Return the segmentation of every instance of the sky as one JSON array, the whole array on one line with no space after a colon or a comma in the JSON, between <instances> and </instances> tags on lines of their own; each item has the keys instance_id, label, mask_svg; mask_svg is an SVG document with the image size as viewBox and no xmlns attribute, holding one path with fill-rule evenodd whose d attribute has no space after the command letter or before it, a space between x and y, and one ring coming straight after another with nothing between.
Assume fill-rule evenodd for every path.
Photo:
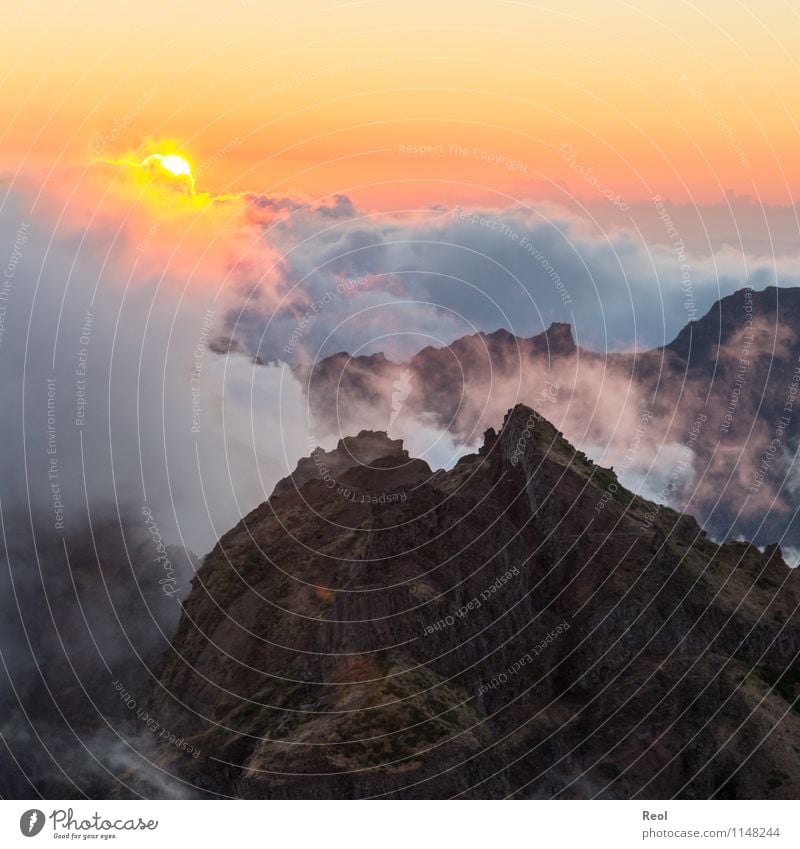
<instances>
[{"instance_id":1,"label":"sky","mask_svg":"<svg viewBox=\"0 0 800 849\"><path fill-rule=\"evenodd\" d=\"M795 201L800 172L796 111L800 74L795 48L800 34L800 10L786 2L592 2L431 2L427 0L281 3L244 0L116 3L77 1L19 4L3 16L4 50L0 62L6 119L0 140L2 169L50 169L84 164L98 152L112 158L143 150L147 140L175 139L201 173L198 183L210 192L252 191L318 198L342 192L365 208L386 210L442 203L472 203L495 206L546 199L590 204L599 200L598 182L611 198L600 205L608 214L658 193L676 203L720 203L733 194L783 208Z\"/></svg>"},{"instance_id":2,"label":"sky","mask_svg":"<svg viewBox=\"0 0 800 849\"><path fill-rule=\"evenodd\" d=\"M152 505L167 536L202 552L246 510L262 502L301 456L321 442L292 369L335 353L384 354L398 362L429 345L443 347L462 336L503 328L525 338L567 321L579 346L594 351L634 351L665 345L724 296L744 287L798 286L800 224L794 204L800 168L794 113L800 82L795 56L800 12L777 0L754 4L623 2L313 2L52 3L16 5L2 20L5 48L0 60L5 119L0 133L0 367L12 398L0 419L23 442L7 453L0 498L4 503L31 502L49 522L51 493L28 483L47 476L47 453L24 453L47 433L41 389L54 379L64 490L86 491L86 504ZM418 453L425 447L426 424L399 435ZM428 459L436 466L451 463L461 447L439 441L446 455ZM82 343L87 316L92 315L91 345Z\"/></svg>"}]
</instances>

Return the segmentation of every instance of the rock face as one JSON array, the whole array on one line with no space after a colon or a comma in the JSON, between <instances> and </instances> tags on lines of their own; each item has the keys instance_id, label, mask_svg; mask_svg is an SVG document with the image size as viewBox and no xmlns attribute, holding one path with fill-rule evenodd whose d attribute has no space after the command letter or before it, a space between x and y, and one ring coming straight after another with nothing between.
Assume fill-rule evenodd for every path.
<instances>
[{"instance_id":1,"label":"rock face","mask_svg":"<svg viewBox=\"0 0 800 849\"><path fill-rule=\"evenodd\" d=\"M748 543L710 543L693 519L630 495L609 470L594 466L542 417L521 405L507 415L498 433L488 430L481 452L462 458L451 471L434 473L381 434L363 433L324 456L336 471L334 487L306 461L262 504L221 539L194 579L172 649L164 657L150 703L151 716L201 752L197 760L172 747L161 765L207 795L275 798L610 797L615 798L798 797L800 781L794 765L800 748L800 717L793 706L800 684L797 576L783 561L777 545L763 553Z\"/></svg>"},{"instance_id":2,"label":"rock face","mask_svg":"<svg viewBox=\"0 0 800 849\"><path fill-rule=\"evenodd\" d=\"M762 291L743 289L718 301L700 320L690 322L669 345L648 352L602 355L575 347L569 325L553 324L546 332L526 340L503 330L461 338L445 348L425 348L406 363L392 363L381 355L354 358L342 353L297 370L320 430L331 433L348 432L367 423L387 422L396 379L405 374L409 391L403 414L431 421L471 444L489 426L497 427L506 411L520 401L543 411L573 442L589 450L616 442L619 457L636 441L641 466L645 469L646 440L656 469L671 462L664 446L681 446L700 415L703 426L692 442L693 469L672 490L676 505L693 514L716 539L741 536L763 545L780 538L785 544L800 548L800 519L795 508L800 480L792 462L800 446L800 336L800 288L768 287ZM554 403L539 403L547 380L561 388ZM642 422L635 406L648 411L645 441L635 435Z\"/></svg>"}]
</instances>

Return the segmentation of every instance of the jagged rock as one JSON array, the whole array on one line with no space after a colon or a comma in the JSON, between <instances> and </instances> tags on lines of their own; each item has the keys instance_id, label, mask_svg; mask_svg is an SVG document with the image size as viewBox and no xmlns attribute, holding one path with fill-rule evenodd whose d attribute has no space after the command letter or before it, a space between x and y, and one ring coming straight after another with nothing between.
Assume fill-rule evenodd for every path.
<instances>
[{"instance_id":1,"label":"jagged rock","mask_svg":"<svg viewBox=\"0 0 800 849\"><path fill-rule=\"evenodd\" d=\"M357 436L340 439L335 449L329 452L317 447L309 457L300 459L293 474L279 481L274 490L273 496L283 496L300 490L311 480L323 481L330 489L360 481L361 489L373 486L380 489L387 476L391 476L391 485L397 486L431 474L431 470L424 461L409 458L408 451L403 448L403 441L389 439L385 431L372 431L362 430Z\"/></svg>"}]
</instances>

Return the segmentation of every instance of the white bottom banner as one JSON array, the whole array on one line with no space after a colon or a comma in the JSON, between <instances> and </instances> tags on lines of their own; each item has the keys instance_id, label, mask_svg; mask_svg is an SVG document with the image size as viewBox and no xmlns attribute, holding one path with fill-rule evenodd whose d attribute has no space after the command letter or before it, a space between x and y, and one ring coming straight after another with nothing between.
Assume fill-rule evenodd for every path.
<instances>
[{"instance_id":1,"label":"white bottom banner","mask_svg":"<svg viewBox=\"0 0 800 849\"><path fill-rule=\"evenodd\" d=\"M439 801L127 801L1 801L0 846L32 846L31 841L102 842L116 846L154 847L183 846L187 849L248 845L336 849L433 847L438 845L463 848L512 846L590 848L598 847L669 846L719 846L800 847L800 801L685 801L669 802L603 801L472 801L447 803Z\"/></svg>"}]
</instances>

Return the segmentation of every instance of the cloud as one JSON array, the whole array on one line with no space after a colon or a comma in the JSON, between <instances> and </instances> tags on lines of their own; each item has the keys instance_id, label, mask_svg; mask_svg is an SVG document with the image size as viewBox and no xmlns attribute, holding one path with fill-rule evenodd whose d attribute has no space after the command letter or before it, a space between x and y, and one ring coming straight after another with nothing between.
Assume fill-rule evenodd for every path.
<instances>
[{"instance_id":1,"label":"cloud","mask_svg":"<svg viewBox=\"0 0 800 849\"><path fill-rule=\"evenodd\" d=\"M232 261L248 232L234 201L183 208L183 199L148 221L146 209L162 209L153 198L130 197L133 185L108 183L103 197L94 174L88 185L67 181L32 192L24 185L8 192L0 215L0 372L5 395L0 410L0 498L3 562L0 578L1 651L0 702L6 717L3 758L10 784L3 795L33 795L28 778L55 797L74 793L73 776L91 793L91 783L101 779L138 734L127 717L115 717L113 675L120 674L144 703L152 670L175 630L197 564L189 552L203 553L265 497L304 451L304 401L299 387L283 367L260 368L244 355L218 356L209 349L217 325L238 297ZM200 239L193 228L223 226L223 217L236 221L230 240Z\"/></svg>"},{"instance_id":2,"label":"cloud","mask_svg":"<svg viewBox=\"0 0 800 849\"><path fill-rule=\"evenodd\" d=\"M252 277L245 298L227 318L227 332L250 352L265 361L309 361L343 350L353 353L381 352L401 360L429 344L444 345L463 335L502 327L522 337L542 332L553 320L571 322L579 345L600 351L653 347L670 342L688 321L700 318L719 298L741 288L748 279L753 286L796 283L795 255L772 259L721 244L714 252L693 255L676 227L668 232L658 217L672 215L664 204L639 210L662 229L662 240L645 243L632 226L601 233L590 223L550 203L507 209L431 210L413 215L391 216L361 212L344 198L315 205L251 198L249 219L262 229L262 237L281 257L280 262Z\"/></svg>"}]
</instances>

